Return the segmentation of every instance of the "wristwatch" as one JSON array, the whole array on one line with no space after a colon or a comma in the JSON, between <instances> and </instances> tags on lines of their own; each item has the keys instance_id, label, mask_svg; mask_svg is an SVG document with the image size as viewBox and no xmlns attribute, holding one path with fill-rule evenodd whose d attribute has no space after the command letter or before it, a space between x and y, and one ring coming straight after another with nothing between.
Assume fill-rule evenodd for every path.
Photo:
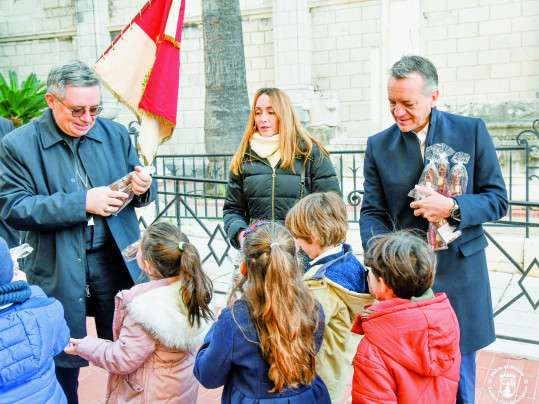
<instances>
[{"instance_id":1,"label":"wristwatch","mask_svg":"<svg viewBox=\"0 0 539 404\"><path fill-rule=\"evenodd\" d=\"M454 202L454 206L451 208L449 213L451 218L455 220L460 221L461 220L461 216L460 207L456 199L455 198L451 198Z\"/></svg>"}]
</instances>

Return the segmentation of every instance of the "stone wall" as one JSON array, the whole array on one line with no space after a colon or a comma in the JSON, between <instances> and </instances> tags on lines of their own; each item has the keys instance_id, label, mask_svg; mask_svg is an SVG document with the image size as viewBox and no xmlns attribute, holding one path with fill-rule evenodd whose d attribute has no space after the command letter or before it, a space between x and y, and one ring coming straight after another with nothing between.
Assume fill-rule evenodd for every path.
<instances>
[{"instance_id":1,"label":"stone wall","mask_svg":"<svg viewBox=\"0 0 539 404\"><path fill-rule=\"evenodd\" d=\"M289 92L304 120L333 148L363 147L365 138L391 124L385 92L387 68L404 53L419 53L431 59L438 68L440 79L440 109L484 118L496 141L510 142L519 131L529 128L539 113L539 2L534 0L295 0L293 13L286 9L291 0L241 0L249 97L261 86L281 86ZM78 57L91 65L144 4L145 0L0 0L0 73L6 75L9 69L14 70L23 78L33 71L44 80L51 65L60 60ZM200 0L187 0L182 44L177 128L172 138L161 147L160 153L199 153L203 150L204 66ZM106 94L108 112L125 125L135 117ZM296 88L291 77L299 72ZM274 57L277 48L281 57ZM304 31L311 34L300 38ZM296 36L299 42L291 43Z\"/></svg>"}]
</instances>

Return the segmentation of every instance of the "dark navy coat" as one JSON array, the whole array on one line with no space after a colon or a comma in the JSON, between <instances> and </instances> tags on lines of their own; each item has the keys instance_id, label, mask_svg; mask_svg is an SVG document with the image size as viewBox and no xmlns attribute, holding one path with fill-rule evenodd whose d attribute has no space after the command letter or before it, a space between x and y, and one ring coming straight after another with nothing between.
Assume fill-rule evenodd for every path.
<instances>
[{"instance_id":1,"label":"dark navy coat","mask_svg":"<svg viewBox=\"0 0 539 404\"><path fill-rule=\"evenodd\" d=\"M197 354L194 370L195 376L204 387L211 389L224 386L221 403L244 404L270 403L275 404L303 404L308 403L327 404L331 403L328 391L320 376L316 375L311 385L300 384L295 388L284 388L281 394L268 392L274 388L274 384L268 377L269 365L263 358L258 335L249 308L243 299L234 303L233 308L229 307L223 309L216 322L211 328ZM319 303L319 326L314 335L317 353L323 341L325 319L322 307Z\"/></svg>"},{"instance_id":2,"label":"dark navy coat","mask_svg":"<svg viewBox=\"0 0 539 404\"><path fill-rule=\"evenodd\" d=\"M86 190L81 187L76 175L72 151L57 131L51 111L47 109L40 118L17 129L6 136L0 144L0 214L10 226L24 231L23 242L29 243L35 251L23 260L21 268L27 275L29 283L40 285L47 294L60 300L65 308L65 317L73 338L81 338L86 335L85 254L84 232L88 221L86 210ZM121 125L106 119L97 118L94 126L82 139L78 148L81 161L93 187L106 186L133 170L140 163L127 130ZM117 246L121 250L140 237L139 225L134 207L144 206L154 200L156 195L155 180L147 193L136 198L116 216L108 216L106 220ZM83 365L87 362L76 356L63 355L61 360L57 360L57 365L67 367ZM134 281L142 274L135 260L126 264Z\"/></svg>"},{"instance_id":3,"label":"dark navy coat","mask_svg":"<svg viewBox=\"0 0 539 404\"><path fill-rule=\"evenodd\" d=\"M13 229L5 223L5 221L0 216L0 235L6 242L10 248L20 245L19 238L19 232ZM0 142L4 136L14 130L14 125L11 121L4 118L0 117Z\"/></svg>"},{"instance_id":4,"label":"dark navy coat","mask_svg":"<svg viewBox=\"0 0 539 404\"><path fill-rule=\"evenodd\" d=\"M31 296L22 303L15 303L0 310L0 403L14 403L33 404L37 403L64 404L67 400L61 387L56 378L53 357L64 349L69 341L69 330L64 319L64 311L61 304L55 299L47 297L39 287L31 285Z\"/></svg>"},{"instance_id":5,"label":"dark navy coat","mask_svg":"<svg viewBox=\"0 0 539 404\"><path fill-rule=\"evenodd\" d=\"M451 243L448 249L437 252L438 263L433 288L435 293L446 292L458 318L461 330L460 346L462 354L468 354L493 342L495 338L490 288L484 248L488 245L481 223L499 219L506 214L508 207L507 192L492 140L482 120L449 114L432 108L426 146L438 143L445 143L455 150L470 154L470 160L465 166L469 176L466 194L455 197L461 208L461 221L458 226L463 235ZM364 165L364 198L361 209L360 226L363 248L367 248L369 240L375 235L401 228L413 228L427 231L428 220L413 215L413 209L409 206L412 200L407 194L418 182L424 166L417 137L413 132L402 133L396 124L368 139Z\"/></svg>"}]
</instances>

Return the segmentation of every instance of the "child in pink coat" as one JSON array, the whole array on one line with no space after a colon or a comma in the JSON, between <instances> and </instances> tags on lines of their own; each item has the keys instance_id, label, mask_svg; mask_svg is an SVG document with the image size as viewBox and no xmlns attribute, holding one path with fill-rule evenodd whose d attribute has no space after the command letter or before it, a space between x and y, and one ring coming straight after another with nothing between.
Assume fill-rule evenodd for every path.
<instances>
[{"instance_id":1,"label":"child in pink coat","mask_svg":"<svg viewBox=\"0 0 539 404\"><path fill-rule=\"evenodd\" d=\"M113 326L114 342L88 336L81 340L71 339L69 347L65 349L65 353L76 354L109 371L106 403L196 403L199 385L193 374L196 348L203 338L210 324L213 314L208 306L212 297L212 282L203 271L198 252L177 227L168 223L158 223L150 226L142 237L137 259L139 265L149 276L150 282L136 285L130 289L117 293Z\"/></svg>"}]
</instances>

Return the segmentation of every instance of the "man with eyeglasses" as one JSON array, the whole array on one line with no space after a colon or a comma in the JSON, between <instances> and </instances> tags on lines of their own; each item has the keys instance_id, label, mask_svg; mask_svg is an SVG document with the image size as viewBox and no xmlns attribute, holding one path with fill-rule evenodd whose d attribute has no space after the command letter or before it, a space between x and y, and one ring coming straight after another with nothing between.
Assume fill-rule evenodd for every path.
<instances>
[{"instance_id":1,"label":"man with eyeglasses","mask_svg":"<svg viewBox=\"0 0 539 404\"><path fill-rule=\"evenodd\" d=\"M114 309L114 297L119 290L130 288L142 273L135 262L126 263L121 256L121 250L140 237L138 220L134 208L146 205L156 198L156 186L151 177L141 171L139 159L126 129L120 124L98 117L102 109L99 79L89 67L80 61L69 61L54 66L48 74L46 100L49 108L37 119L17 129L4 138L0 146L0 214L10 226L22 231L22 241L30 244L35 249L21 264L21 268L27 275L29 283L39 285L49 295L61 301L65 310L65 317L73 338L83 338L86 334L86 316L94 316L98 337L112 339L112 321ZM56 373L70 404L78 402L77 388L80 367L89 365L82 358L62 353L55 357ZM111 190L106 186L133 170L132 186L135 197L128 206L115 215L127 194Z\"/></svg>"}]
</instances>

